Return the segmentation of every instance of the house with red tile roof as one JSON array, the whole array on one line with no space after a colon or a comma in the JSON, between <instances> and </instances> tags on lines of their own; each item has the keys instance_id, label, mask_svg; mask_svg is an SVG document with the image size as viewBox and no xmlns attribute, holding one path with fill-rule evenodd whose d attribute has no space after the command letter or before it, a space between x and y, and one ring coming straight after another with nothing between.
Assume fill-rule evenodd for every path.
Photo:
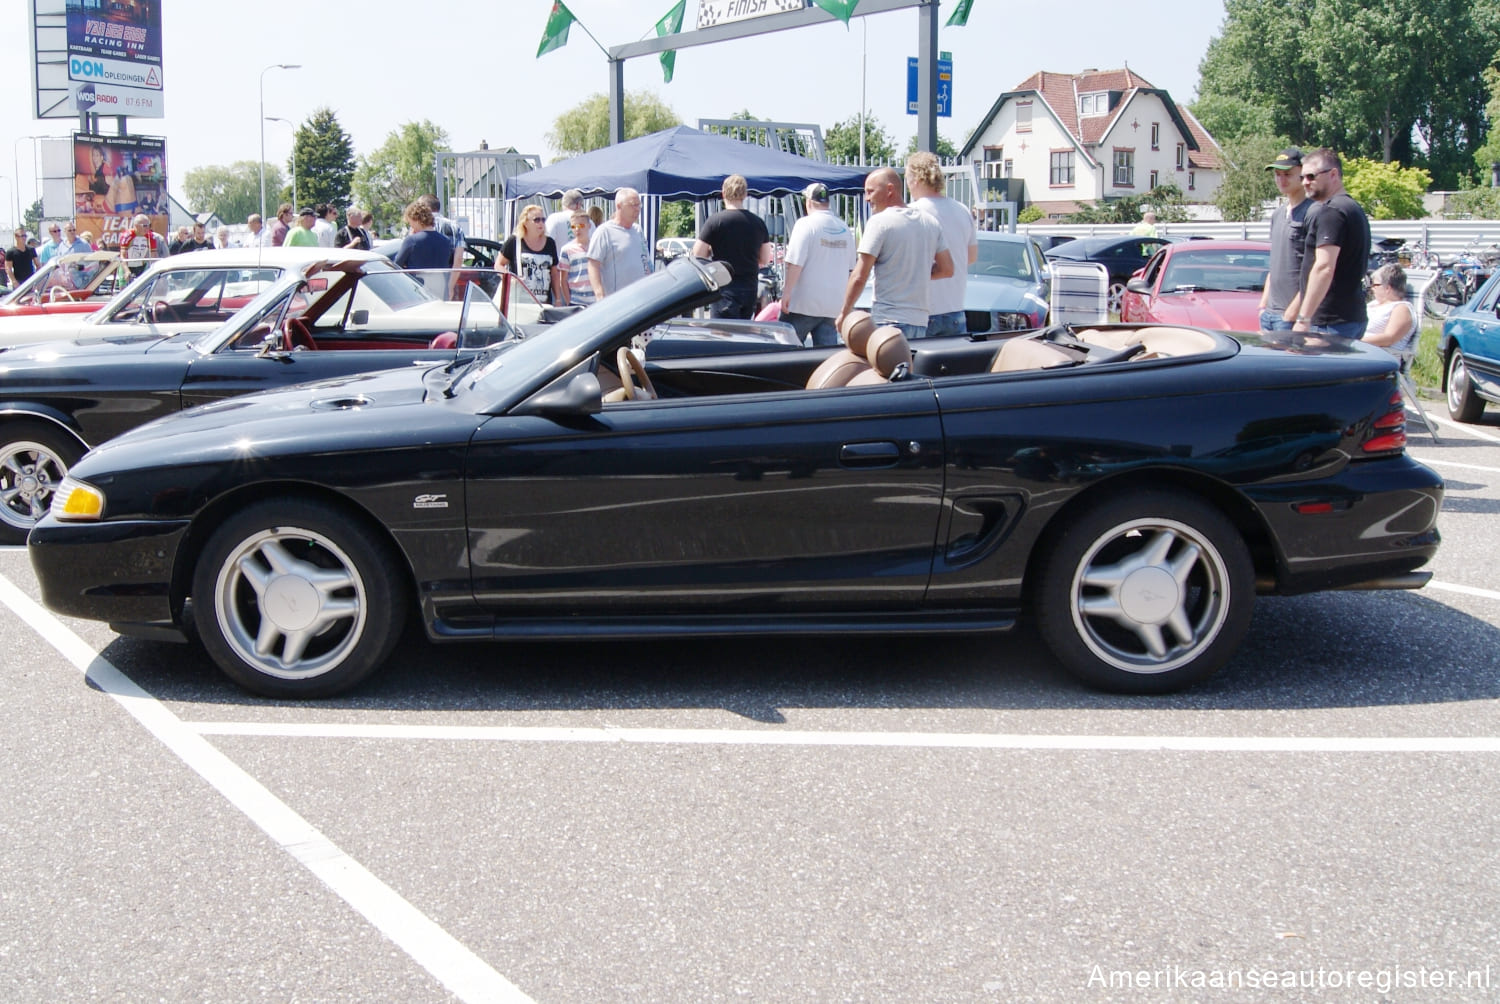
<instances>
[{"instance_id":1,"label":"house with red tile roof","mask_svg":"<svg viewBox=\"0 0 1500 1004\"><path fill-rule=\"evenodd\" d=\"M961 158L978 163L980 177L1022 179L1025 203L1040 206L1051 218L1075 212L1084 204L1148 192L1158 184L1175 183L1189 203L1211 203L1223 176L1224 155L1216 142L1186 108L1174 102L1169 95L1127 67L1116 70L1089 69L1073 74L1039 71L999 97L963 146Z\"/></svg>"}]
</instances>

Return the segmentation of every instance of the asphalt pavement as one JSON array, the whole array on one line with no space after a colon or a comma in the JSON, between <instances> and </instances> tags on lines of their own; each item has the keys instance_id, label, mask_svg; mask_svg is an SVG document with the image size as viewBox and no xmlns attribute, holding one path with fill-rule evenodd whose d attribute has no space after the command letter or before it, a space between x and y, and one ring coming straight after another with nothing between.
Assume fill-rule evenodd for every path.
<instances>
[{"instance_id":1,"label":"asphalt pavement","mask_svg":"<svg viewBox=\"0 0 1500 1004\"><path fill-rule=\"evenodd\" d=\"M295 704L253 699L226 682L196 648L120 638L100 624L56 619L41 609L23 549L0 549L0 755L7 766L0 816L0 1000L9 1001L940 1001L1479 1001L1500 998L1500 519L1500 408L1478 427L1441 422L1436 443L1412 421L1410 451L1448 480L1434 582L1421 591L1260 599L1247 643L1227 668L1200 688L1162 698L1126 698L1087 691L1060 672L1029 630L1015 636L433 647L411 637L371 684L341 699Z\"/></svg>"}]
</instances>

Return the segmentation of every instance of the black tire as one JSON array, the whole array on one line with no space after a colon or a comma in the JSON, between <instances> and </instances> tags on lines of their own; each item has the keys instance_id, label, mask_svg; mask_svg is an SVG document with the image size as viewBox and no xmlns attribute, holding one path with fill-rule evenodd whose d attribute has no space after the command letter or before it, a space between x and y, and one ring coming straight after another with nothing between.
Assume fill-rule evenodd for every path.
<instances>
[{"instance_id":1,"label":"black tire","mask_svg":"<svg viewBox=\"0 0 1500 1004\"><path fill-rule=\"evenodd\" d=\"M53 494L67 472L84 453L82 446L66 432L38 421L16 421L0 425L0 544L24 544L29 530L48 512Z\"/></svg>"},{"instance_id":2,"label":"black tire","mask_svg":"<svg viewBox=\"0 0 1500 1004\"><path fill-rule=\"evenodd\" d=\"M1485 403L1475 392L1467 374L1467 367L1462 352L1455 347L1450 354L1447 367L1446 396L1448 410L1453 420L1465 423L1479 423L1482 419Z\"/></svg>"},{"instance_id":3,"label":"black tire","mask_svg":"<svg viewBox=\"0 0 1500 1004\"><path fill-rule=\"evenodd\" d=\"M357 519L327 503L303 498L257 502L225 520L209 539L196 565L193 582L193 614L199 637L211 657L230 678L252 693L279 698L323 697L346 691L364 680L385 661L400 636L408 607L404 576L388 544Z\"/></svg>"},{"instance_id":4,"label":"black tire","mask_svg":"<svg viewBox=\"0 0 1500 1004\"><path fill-rule=\"evenodd\" d=\"M1198 683L1218 670L1234 652L1248 628L1254 600L1254 572L1246 545L1232 523L1221 512L1194 496L1155 490L1135 490L1118 497L1105 497L1069 521L1044 553L1033 600L1040 634L1065 668L1088 684L1108 691L1138 694L1166 693Z\"/></svg>"}]
</instances>

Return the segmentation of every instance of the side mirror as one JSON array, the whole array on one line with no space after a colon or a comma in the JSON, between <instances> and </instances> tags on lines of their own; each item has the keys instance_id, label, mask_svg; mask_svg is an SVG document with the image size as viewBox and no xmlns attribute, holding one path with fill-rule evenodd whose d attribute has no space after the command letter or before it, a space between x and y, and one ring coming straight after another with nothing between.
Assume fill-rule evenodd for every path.
<instances>
[{"instance_id":1,"label":"side mirror","mask_svg":"<svg viewBox=\"0 0 1500 1004\"><path fill-rule=\"evenodd\" d=\"M274 353L279 353L284 351L283 343L284 333L282 328L273 326L260 344L256 355L260 358L268 357Z\"/></svg>"},{"instance_id":2,"label":"side mirror","mask_svg":"<svg viewBox=\"0 0 1500 1004\"><path fill-rule=\"evenodd\" d=\"M367 325L369 321L369 309L358 309L351 312L349 320L351 324L362 326Z\"/></svg>"},{"instance_id":3,"label":"side mirror","mask_svg":"<svg viewBox=\"0 0 1500 1004\"><path fill-rule=\"evenodd\" d=\"M597 414L602 410L602 389L595 373L585 371L577 373L538 393L515 408L513 413L546 417L563 418Z\"/></svg>"},{"instance_id":4,"label":"side mirror","mask_svg":"<svg viewBox=\"0 0 1500 1004\"><path fill-rule=\"evenodd\" d=\"M1147 280L1143 278L1132 278L1126 282L1126 290L1135 293L1145 295L1150 295L1151 288Z\"/></svg>"}]
</instances>

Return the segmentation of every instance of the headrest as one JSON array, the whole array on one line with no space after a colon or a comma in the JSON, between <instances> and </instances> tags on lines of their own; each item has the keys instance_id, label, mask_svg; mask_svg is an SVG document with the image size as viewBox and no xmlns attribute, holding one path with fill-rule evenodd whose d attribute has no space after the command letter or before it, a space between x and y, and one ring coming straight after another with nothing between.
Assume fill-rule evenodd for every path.
<instances>
[{"instance_id":1,"label":"headrest","mask_svg":"<svg viewBox=\"0 0 1500 1004\"><path fill-rule=\"evenodd\" d=\"M869 337L875 328L868 312L862 311L854 311L845 316L841 331L845 344L851 352L858 356L865 357Z\"/></svg>"},{"instance_id":2,"label":"headrest","mask_svg":"<svg viewBox=\"0 0 1500 1004\"><path fill-rule=\"evenodd\" d=\"M429 345L429 349L448 349L457 347L458 337L455 332L443 332L434 337Z\"/></svg>"},{"instance_id":3,"label":"headrest","mask_svg":"<svg viewBox=\"0 0 1500 1004\"><path fill-rule=\"evenodd\" d=\"M888 379L902 363L909 369L913 359L909 344L899 328L892 326L885 326L874 330L869 337L865 355L872 368Z\"/></svg>"}]
</instances>

